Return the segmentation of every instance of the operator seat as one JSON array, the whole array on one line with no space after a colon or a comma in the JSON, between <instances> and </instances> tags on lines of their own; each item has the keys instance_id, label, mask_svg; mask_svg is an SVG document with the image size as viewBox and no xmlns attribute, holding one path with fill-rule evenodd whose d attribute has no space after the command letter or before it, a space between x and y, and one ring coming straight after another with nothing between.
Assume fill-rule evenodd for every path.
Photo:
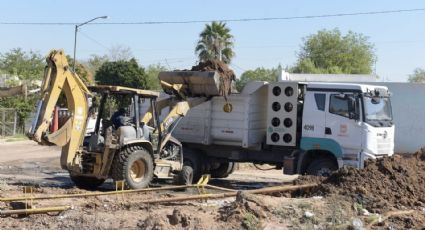
<instances>
[{"instance_id":1,"label":"operator seat","mask_svg":"<svg viewBox=\"0 0 425 230\"><path fill-rule=\"evenodd\" d=\"M135 140L137 139L136 134L136 128L132 125L123 125L125 126L120 126L117 130L117 134L119 137L119 143L122 144L128 141ZM150 141L150 134L151 132L148 126L142 123L140 127L139 126L139 131L141 135L141 138L145 140Z\"/></svg>"}]
</instances>

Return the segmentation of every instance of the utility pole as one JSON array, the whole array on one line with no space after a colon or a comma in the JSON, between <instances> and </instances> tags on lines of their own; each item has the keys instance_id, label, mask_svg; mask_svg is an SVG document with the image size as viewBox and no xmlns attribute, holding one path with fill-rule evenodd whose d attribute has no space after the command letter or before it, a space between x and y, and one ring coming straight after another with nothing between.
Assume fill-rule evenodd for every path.
<instances>
[{"instance_id":1,"label":"utility pole","mask_svg":"<svg viewBox=\"0 0 425 230\"><path fill-rule=\"evenodd\" d=\"M107 16L99 16L101 17L96 17L85 22L77 25L75 25L75 30L74 43L74 47L73 66L73 70L75 73L76 57L76 53L77 39L77 35L79 27L83 26L84 25L94 21L98 19L106 19L109 17Z\"/></svg>"}]
</instances>

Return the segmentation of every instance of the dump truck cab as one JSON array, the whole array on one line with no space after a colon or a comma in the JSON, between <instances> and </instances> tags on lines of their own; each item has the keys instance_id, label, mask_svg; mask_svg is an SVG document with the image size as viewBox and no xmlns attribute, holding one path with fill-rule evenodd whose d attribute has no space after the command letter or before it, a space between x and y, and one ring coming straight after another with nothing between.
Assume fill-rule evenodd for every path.
<instances>
[{"instance_id":1,"label":"dump truck cab","mask_svg":"<svg viewBox=\"0 0 425 230\"><path fill-rule=\"evenodd\" d=\"M391 156L394 152L394 127L391 110L390 95L386 87L360 84L334 83L306 83L306 88L302 117L302 136L300 142L300 148L308 154L313 154L309 158L314 158L314 154L320 154L324 155L329 154L329 159L335 159L339 168L345 165L350 165L355 167L362 168L365 159L386 156Z\"/></svg>"}]
</instances>

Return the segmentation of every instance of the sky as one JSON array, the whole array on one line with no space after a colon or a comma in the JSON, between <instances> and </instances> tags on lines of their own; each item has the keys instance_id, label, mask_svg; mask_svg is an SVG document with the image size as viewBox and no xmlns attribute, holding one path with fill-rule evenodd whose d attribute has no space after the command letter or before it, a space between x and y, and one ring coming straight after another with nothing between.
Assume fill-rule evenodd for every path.
<instances>
[{"instance_id":1,"label":"sky","mask_svg":"<svg viewBox=\"0 0 425 230\"><path fill-rule=\"evenodd\" d=\"M285 20L240 22L227 22L234 37L234 50L236 55L231 64L238 77L245 71L259 67L273 68L280 64L285 67L294 65L297 59L297 54L304 38L322 29L330 29L339 28L343 34L351 30L369 37L369 41L374 44L377 57L376 72L383 81L405 81L416 67L425 68L425 11L386 14L339 17ZM287 17L362 12L425 8L425 1L415 0L394 1L390 0L320 0L300 0L296 1L270 0L253 1L247 0L181 1L142 1L74 0L70 1L48 0L15 0L13 1L0 1L0 22L62 22L81 23L93 18L106 15L107 19L101 19L95 22L120 22L213 20L274 17ZM78 34L77 51L77 59L86 60L93 54L99 55L108 54L111 47L118 46L129 47L142 66L159 63L172 69L180 69L189 68L198 61L194 49L205 23L186 24L124 25L112 25L88 24L81 27ZM74 44L74 25L10 25L0 24L0 53L6 52L13 48L21 47L25 50L32 50L47 54L49 50L61 48L72 56Z\"/></svg>"}]
</instances>

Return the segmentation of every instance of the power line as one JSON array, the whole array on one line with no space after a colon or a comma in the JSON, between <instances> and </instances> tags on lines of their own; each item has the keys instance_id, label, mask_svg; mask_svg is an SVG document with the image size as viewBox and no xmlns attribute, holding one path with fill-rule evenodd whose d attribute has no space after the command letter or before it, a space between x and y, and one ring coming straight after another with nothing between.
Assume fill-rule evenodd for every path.
<instances>
[{"instance_id":1,"label":"power line","mask_svg":"<svg viewBox=\"0 0 425 230\"><path fill-rule=\"evenodd\" d=\"M233 63L230 63L230 65L239 69L240 70L246 72L244 71L248 71L246 69L242 68L239 66Z\"/></svg>"},{"instance_id":2,"label":"power line","mask_svg":"<svg viewBox=\"0 0 425 230\"><path fill-rule=\"evenodd\" d=\"M111 49L107 46L98 41L85 33L81 31L78 32L88 39L102 47L108 51Z\"/></svg>"},{"instance_id":3,"label":"power line","mask_svg":"<svg viewBox=\"0 0 425 230\"><path fill-rule=\"evenodd\" d=\"M91 23L90 26L95 24L100 25L141 25L164 24L183 24L204 23L208 23L212 21L231 22L240 22L263 21L285 20L308 19L322 18L339 17L352 16L369 15L388 14L399 13L418 12L425 11L425 8L417 8L413 9L402 9L396 10L374 11L365 12L343 13L332 14L312 15L302 16L280 17L274 17L252 18L231 19L211 20L198 20L176 21L151 21L129 22L103 22ZM69 25L75 25L80 23L78 22L12 22L0 21L0 25L54 25L58 26Z\"/></svg>"}]
</instances>

